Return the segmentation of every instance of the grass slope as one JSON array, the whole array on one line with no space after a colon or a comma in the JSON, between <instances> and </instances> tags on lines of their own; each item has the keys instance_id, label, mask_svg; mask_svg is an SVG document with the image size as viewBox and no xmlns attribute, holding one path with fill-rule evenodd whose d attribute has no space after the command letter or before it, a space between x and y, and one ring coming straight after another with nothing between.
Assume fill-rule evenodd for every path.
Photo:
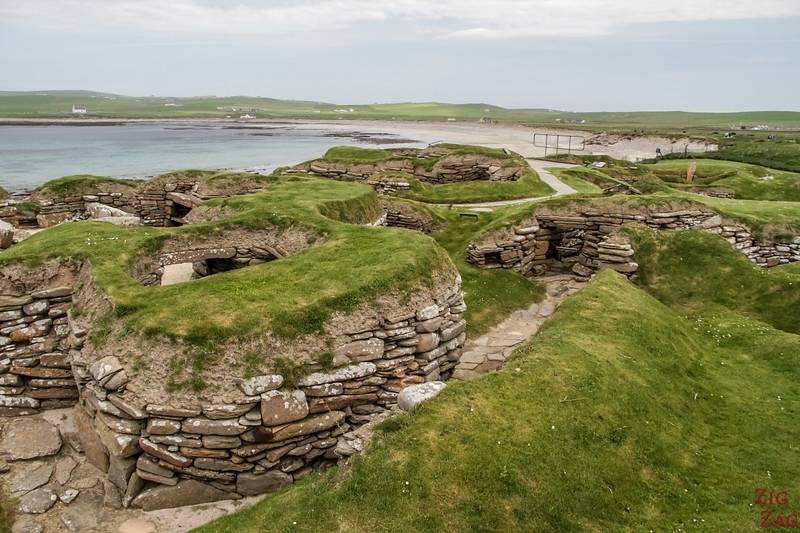
<instances>
[{"instance_id":1,"label":"grass slope","mask_svg":"<svg viewBox=\"0 0 800 533\"><path fill-rule=\"evenodd\" d=\"M135 330L202 343L270 331L279 336L292 336L319 330L333 311L344 311L393 290L403 292L421 284L430 283L435 272L452 267L446 252L427 236L392 228L376 228L358 225L379 218L379 208L374 192L366 185L295 176L279 178L261 193L209 201L206 205L219 207L231 213L220 220L176 228L121 228L110 224L90 221L63 224L35 235L0 254L0 263L21 262L33 267L49 259L72 257L90 259L97 282L115 305L116 315ZM291 227L301 228L326 241L287 258L163 288L142 286L128 274L128 266L138 255L157 252L166 238L184 236L201 240L224 230L285 229Z\"/></svg>"},{"instance_id":2,"label":"grass slope","mask_svg":"<svg viewBox=\"0 0 800 533\"><path fill-rule=\"evenodd\" d=\"M547 196L554 193L553 189L541 180L536 172L531 169L516 181L490 181L480 180L436 185L425 183L416 179L409 180L411 184L411 190L399 192L398 196L418 201L437 204L472 203L497 201Z\"/></svg>"},{"instance_id":3,"label":"grass slope","mask_svg":"<svg viewBox=\"0 0 800 533\"><path fill-rule=\"evenodd\" d=\"M641 283L660 300L685 312L718 307L732 309L791 333L800 334L800 272L796 267L763 269L754 265L722 239L709 233L697 231L657 232L653 230L639 229L629 231L634 241Z\"/></svg>"},{"instance_id":4,"label":"grass slope","mask_svg":"<svg viewBox=\"0 0 800 533\"><path fill-rule=\"evenodd\" d=\"M201 532L310 531L578 531L753 530L758 523L759 509L751 507L754 487L768 487L796 494L800 486L800 463L796 459L799 430L793 420L798 416L798 337L730 312L714 317L682 317L611 271L603 271L585 290L565 302L532 343L520 348L502 371L470 383L454 383L416 414L400 416L384 424L383 436L346 471L314 475L248 509L202 527Z\"/></svg>"},{"instance_id":5,"label":"grass slope","mask_svg":"<svg viewBox=\"0 0 800 533\"><path fill-rule=\"evenodd\" d=\"M795 202L800 201L800 174L772 169L763 166L734 162L702 159L696 161L696 174L691 186L710 187L726 187L734 190L738 199L788 201ZM665 160L653 165L644 166L662 179L680 186L684 183L690 161Z\"/></svg>"}]
</instances>

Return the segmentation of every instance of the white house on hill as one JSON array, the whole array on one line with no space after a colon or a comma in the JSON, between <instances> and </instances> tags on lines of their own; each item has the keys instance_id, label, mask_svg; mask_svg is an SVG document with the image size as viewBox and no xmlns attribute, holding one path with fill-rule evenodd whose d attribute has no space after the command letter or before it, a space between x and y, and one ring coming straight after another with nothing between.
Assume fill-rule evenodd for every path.
<instances>
[{"instance_id":1,"label":"white house on hill","mask_svg":"<svg viewBox=\"0 0 800 533\"><path fill-rule=\"evenodd\" d=\"M75 114L86 114L87 110L85 105L79 105L73 104L72 107L72 113Z\"/></svg>"}]
</instances>

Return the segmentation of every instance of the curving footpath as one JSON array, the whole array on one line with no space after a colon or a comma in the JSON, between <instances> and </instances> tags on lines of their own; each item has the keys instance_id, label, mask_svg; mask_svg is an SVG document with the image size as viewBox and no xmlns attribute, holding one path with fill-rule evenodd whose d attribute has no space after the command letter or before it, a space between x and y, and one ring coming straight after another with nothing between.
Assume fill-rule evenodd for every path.
<instances>
[{"instance_id":1,"label":"curving footpath","mask_svg":"<svg viewBox=\"0 0 800 533\"><path fill-rule=\"evenodd\" d=\"M587 283L575 281L572 275L557 275L538 279L546 286L546 296L541 302L535 303L527 308L516 311L484 335L474 338L468 338L464 346L462 355L451 378L466 381L500 369L508 358L518 347L536 334L548 317L552 315L561 303L584 287Z\"/></svg>"},{"instance_id":2,"label":"curving footpath","mask_svg":"<svg viewBox=\"0 0 800 533\"><path fill-rule=\"evenodd\" d=\"M555 191L552 195L500 201L475 203L450 204L454 207L473 209L484 211L490 211L495 208L540 201L560 196L572 194L577 194L576 190L560 180L547 169L555 167L558 168L574 168L576 165L546 161L535 159L527 159L529 166L536 171L542 181L548 185Z\"/></svg>"}]
</instances>

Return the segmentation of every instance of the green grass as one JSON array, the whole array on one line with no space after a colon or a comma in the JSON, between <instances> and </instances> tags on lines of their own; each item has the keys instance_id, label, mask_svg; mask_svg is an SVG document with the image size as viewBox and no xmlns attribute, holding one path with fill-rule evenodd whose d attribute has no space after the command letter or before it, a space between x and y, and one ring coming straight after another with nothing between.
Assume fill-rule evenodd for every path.
<instances>
[{"instance_id":1,"label":"green grass","mask_svg":"<svg viewBox=\"0 0 800 533\"><path fill-rule=\"evenodd\" d=\"M772 169L761 166L735 162L702 159L693 161L697 162L696 174L692 184L684 184L687 171L690 162L686 160L666 160L647 167L663 180L683 186L706 187L724 187L735 190L736 199L787 201L795 202L800 201L800 174Z\"/></svg>"},{"instance_id":2,"label":"green grass","mask_svg":"<svg viewBox=\"0 0 800 533\"><path fill-rule=\"evenodd\" d=\"M524 308L544 297L544 289L541 284L512 272L500 269L478 269L466 261L466 249L470 240L501 213L480 213L477 219L459 217L459 210L440 208L429 208L436 216L443 229L433 234L438 243L447 250L461 274L467 308L466 317L469 335L480 335L518 309Z\"/></svg>"},{"instance_id":3,"label":"green grass","mask_svg":"<svg viewBox=\"0 0 800 533\"><path fill-rule=\"evenodd\" d=\"M414 415L401 415L387 422L378 441L346 471L314 475L244 511L220 519L199 529L203 532L308 531L743 531L757 529L759 509L750 506L757 486L796 493L800 487L800 463L796 462L799 383L797 379L799 338L727 309L712 313L682 316L611 271L604 271L585 289L565 302L532 342L520 348L502 371L469 383L454 383ZM670 280L677 286L684 282L677 275Z\"/></svg>"},{"instance_id":4,"label":"green grass","mask_svg":"<svg viewBox=\"0 0 800 533\"><path fill-rule=\"evenodd\" d=\"M479 180L435 185L423 182L417 179L410 180L411 186L410 190L397 193L400 197L428 203L442 204L459 203L471 203L497 201L534 197L548 196L554 193L553 189L543 182L535 171L530 170L516 181L493 181Z\"/></svg>"},{"instance_id":5,"label":"green grass","mask_svg":"<svg viewBox=\"0 0 800 533\"><path fill-rule=\"evenodd\" d=\"M74 195L80 195L99 190L106 186L123 189L128 188L132 189L137 185L143 183L139 181L116 179L111 177L88 175L72 175L58 178L48 181L35 189L35 193L46 195L57 195L61 196Z\"/></svg>"},{"instance_id":6,"label":"green grass","mask_svg":"<svg viewBox=\"0 0 800 533\"><path fill-rule=\"evenodd\" d=\"M718 151L704 153L704 157L723 160L728 160L759 165L770 168L796 172L800 172L800 137L795 134L787 133L769 134L765 132L741 134L734 139L719 139L720 147ZM668 159L683 159L682 155L677 154L668 156Z\"/></svg>"},{"instance_id":7,"label":"green grass","mask_svg":"<svg viewBox=\"0 0 800 533\"><path fill-rule=\"evenodd\" d=\"M642 228L630 231L635 245L641 283L652 294L665 303L684 312L693 312L702 309L720 307L737 310L756 320L770 324L774 327L791 333L800 334L800 321L797 314L800 309L800 272L795 269L763 269L754 265L724 240L714 235L698 231L659 232Z\"/></svg>"},{"instance_id":8,"label":"green grass","mask_svg":"<svg viewBox=\"0 0 800 533\"><path fill-rule=\"evenodd\" d=\"M326 152L322 159L327 161L352 163L367 162L374 162L387 160L393 158L390 151L379 149L374 149L346 146L338 146L330 149Z\"/></svg>"},{"instance_id":9,"label":"green grass","mask_svg":"<svg viewBox=\"0 0 800 533\"><path fill-rule=\"evenodd\" d=\"M0 117L15 118L70 118L72 104L87 105L88 117L123 118L237 118L246 111L234 112L226 108L235 107L252 108L257 118L369 119L446 120L451 119L475 121L483 117L509 122L520 122L558 127L604 130L619 128L645 131L664 130L679 132L687 130L702 130L710 133L712 129L727 129L729 124L753 125L766 123L776 127L800 127L800 113L788 111L762 111L735 113L633 112L605 112L579 113L541 109L509 109L483 103L455 104L436 102L371 104L336 104L321 102L282 100L260 97L235 96L231 97L187 97L183 98L127 96L87 91L39 91L35 92L0 92ZM576 124L569 121L586 122Z\"/></svg>"},{"instance_id":10,"label":"green grass","mask_svg":"<svg viewBox=\"0 0 800 533\"><path fill-rule=\"evenodd\" d=\"M332 312L343 311L392 291L404 292L430 282L437 271L453 269L446 253L428 236L390 228L374 228L356 225L379 217L379 207L374 192L365 185L297 176L280 178L262 193L209 201L207 205L227 208L233 213L221 220L177 228L120 228L106 223L86 222L64 224L38 234L0 254L0 263L20 261L33 267L49 259L72 257L91 259L95 279L114 304L118 318L134 331L185 339L198 343L245 337L265 331L288 337L319 331ZM127 267L139 254L156 252L167 238L201 239L228 230L260 230L299 228L323 243L281 260L166 287L143 287L128 274Z\"/></svg>"},{"instance_id":11,"label":"green grass","mask_svg":"<svg viewBox=\"0 0 800 533\"><path fill-rule=\"evenodd\" d=\"M553 167L547 169L559 179L574 189L579 193L586 194L594 194L603 192L601 188L597 183L609 186L615 183L613 179L606 175L588 168L561 168Z\"/></svg>"}]
</instances>

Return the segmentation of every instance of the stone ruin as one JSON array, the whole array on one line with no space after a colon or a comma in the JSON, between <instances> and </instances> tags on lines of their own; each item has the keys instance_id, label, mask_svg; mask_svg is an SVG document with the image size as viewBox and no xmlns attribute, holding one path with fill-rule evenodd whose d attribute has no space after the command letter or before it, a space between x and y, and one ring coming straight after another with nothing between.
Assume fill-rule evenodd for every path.
<instances>
[{"instance_id":1,"label":"stone ruin","mask_svg":"<svg viewBox=\"0 0 800 533\"><path fill-rule=\"evenodd\" d=\"M411 188L408 179L412 177L427 183L434 184L458 183L477 180L500 181L516 181L530 169L525 161L507 160L481 154L458 154L445 147L434 145L424 149L408 148L389 150L395 158L372 162L340 162L321 159L295 166L292 171L305 172L337 180L362 181L370 185L379 193L390 194ZM433 164L422 164L426 160Z\"/></svg>"},{"instance_id":2,"label":"stone ruin","mask_svg":"<svg viewBox=\"0 0 800 533\"><path fill-rule=\"evenodd\" d=\"M30 197L37 210L37 223L40 228L47 228L66 221L90 218L115 222L112 218L128 216L138 218L137 222L130 220L128 225L137 224L160 227L167 226L180 226L186 223L185 218L193 209L209 199L256 192L265 186L255 180L245 181L232 188L210 186L195 172L167 174L138 184L100 183L94 186L92 191L86 194L35 192ZM107 209L107 214L97 213L96 209Z\"/></svg>"},{"instance_id":3,"label":"stone ruin","mask_svg":"<svg viewBox=\"0 0 800 533\"><path fill-rule=\"evenodd\" d=\"M513 270L528 276L536 276L552 273L571 273L579 280L588 280L598 269L606 267L631 277L638 271L633 249L627 238L618 231L626 223L639 223L658 230L687 229L699 229L720 235L759 266L771 267L800 260L800 236L788 242L770 243L757 241L749 228L740 223L727 221L706 206L677 210L661 210L655 207L633 209L610 205L606 207L578 206L569 211L540 209L533 216L510 227L496 230L483 235L469 244L466 254L469 262L481 268L503 268Z\"/></svg>"},{"instance_id":4,"label":"stone ruin","mask_svg":"<svg viewBox=\"0 0 800 533\"><path fill-rule=\"evenodd\" d=\"M292 384L278 373L239 378L220 371L213 391L170 393L155 388L150 368L138 368L136 361L158 351L158 342L144 339L130 343L127 354L115 343L90 343L96 320L83 309L104 309L110 304L94 285L89 262L52 262L34 270L11 264L0 270L0 416L11 417L8 426L22 430L26 416L74 405L74 433L64 435L107 480L106 493L117 492L120 504L148 510L250 496L273 491L320 469L347 459L365 446L361 427L386 416L397 404L403 390L448 379L460 357L465 338L464 302L458 274L448 271L433 289L423 288L401 301L390 299L356 317L338 316L323 337L302 341L311 347L310 360L318 360L320 350L330 350L330 368L309 362L312 371ZM66 503L79 491L51 484L23 495L31 512L45 512L59 499ZM406 404L415 404L426 389L407 395ZM16 433L8 430L0 441L1 450ZM19 466L14 454L11 465L12 477ZM167 345L159 348L167 353L177 348Z\"/></svg>"}]
</instances>

